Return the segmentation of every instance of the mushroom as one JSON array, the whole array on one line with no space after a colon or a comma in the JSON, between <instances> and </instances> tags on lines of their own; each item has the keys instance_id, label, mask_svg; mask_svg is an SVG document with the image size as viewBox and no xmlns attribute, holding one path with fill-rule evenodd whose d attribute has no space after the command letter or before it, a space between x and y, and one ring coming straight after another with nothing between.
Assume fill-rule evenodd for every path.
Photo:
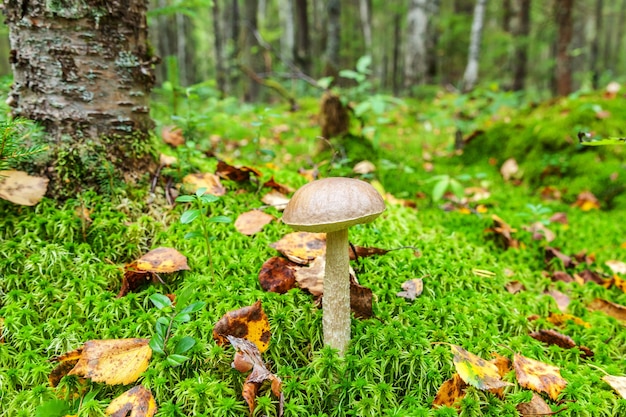
<instances>
[{"instance_id":1,"label":"mushroom","mask_svg":"<svg viewBox=\"0 0 626 417\"><path fill-rule=\"evenodd\" d=\"M348 178L332 177L311 182L298 189L294 194L283 213L283 222L298 231L326 233L326 257L323 300L323 329L324 343L337 350L342 357L350 340L350 293L348 228L352 225L371 222L385 210L385 204L382 197L370 184L360 180Z\"/></svg>"}]
</instances>

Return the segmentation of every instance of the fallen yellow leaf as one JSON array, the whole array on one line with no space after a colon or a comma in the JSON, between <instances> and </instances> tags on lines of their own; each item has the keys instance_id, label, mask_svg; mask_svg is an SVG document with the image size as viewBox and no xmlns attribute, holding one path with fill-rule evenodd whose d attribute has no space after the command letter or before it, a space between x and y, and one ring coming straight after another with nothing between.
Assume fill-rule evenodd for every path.
<instances>
[{"instance_id":1,"label":"fallen yellow leaf","mask_svg":"<svg viewBox=\"0 0 626 417\"><path fill-rule=\"evenodd\" d=\"M7 171L0 171L0 198L7 200L15 204L21 205L32 206L36 204L42 199L46 192L49 180L47 178L32 176L22 171L9 170Z\"/></svg>"},{"instance_id":2,"label":"fallen yellow leaf","mask_svg":"<svg viewBox=\"0 0 626 417\"><path fill-rule=\"evenodd\" d=\"M519 354L515 354L513 364L518 382L522 386L534 390L534 391L547 393L553 400L557 400L560 393L568 383L561 377L559 368L542 362L527 358Z\"/></svg>"},{"instance_id":3,"label":"fallen yellow leaf","mask_svg":"<svg viewBox=\"0 0 626 417\"><path fill-rule=\"evenodd\" d=\"M130 411L130 417L153 417L157 410L157 408L155 400L150 391L145 388L141 385L137 385L114 399L105 410L106 415L114 417L126 417Z\"/></svg>"}]
</instances>

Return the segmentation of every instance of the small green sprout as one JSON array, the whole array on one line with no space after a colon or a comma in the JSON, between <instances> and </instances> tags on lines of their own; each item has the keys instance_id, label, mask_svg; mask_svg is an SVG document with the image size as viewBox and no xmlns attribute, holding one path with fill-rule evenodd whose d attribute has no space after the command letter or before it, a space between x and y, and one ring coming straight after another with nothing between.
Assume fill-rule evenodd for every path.
<instances>
[{"instance_id":1,"label":"small green sprout","mask_svg":"<svg viewBox=\"0 0 626 417\"><path fill-rule=\"evenodd\" d=\"M155 335L150 340L149 345L153 351L164 356L167 363L174 367L179 366L190 358L184 355L189 350L196 344L196 340L188 335L181 338L174 344L170 342L173 335L181 324L191 321L191 314L200 310L205 306L205 302L195 302L179 310L166 295L158 294L154 294L149 297L152 303L160 310L167 315L156 320Z\"/></svg>"},{"instance_id":2,"label":"small green sprout","mask_svg":"<svg viewBox=\"0 0 626 417\"><path fill-rule=\"evenodd\" d=\"M437 175L426 181L435 183L433 187L431 197L433 202L437 202L441 200L446 192L449 190L458 198L461 199L465 194L464 188L460 181L448 175Z\"/></svg>"},{"instance_id":3,"label":"small green sprout","mask_svg":"<svg viewBox=\"0 0 626 417\"><path fill-rule=\"evenodd\" d=\"M199 219L200 226L199 230L193 230L185 235L185 239L190 239L199 237L204 238L211 272L212 279L215 280L215 275L211 252L211 242L213 238L210 233L209 227L209 223L229 223L233 220L226 216L220 216L208 217L209 208L209 204L219 201L219 197L205 193L207 188L199 188L194 195L184 195L176 198L176 202L193 203L191 208L183 212L180 219L181 224L187 224L191 223L197 219Z\"/></svg>"}]
</instances>

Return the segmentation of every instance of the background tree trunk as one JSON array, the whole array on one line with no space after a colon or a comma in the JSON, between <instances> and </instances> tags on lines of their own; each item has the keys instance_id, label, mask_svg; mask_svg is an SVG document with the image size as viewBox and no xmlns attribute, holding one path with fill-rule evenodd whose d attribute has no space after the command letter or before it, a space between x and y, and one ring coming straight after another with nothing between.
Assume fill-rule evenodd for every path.
<instances>
[{"instance_id":1,"label":"background tree trunk","mask_svg":"<svg viewBox=\"0 0 626 417\"><path fill-rule=\"evenodd\" d=\"M426 64L427 60L426 55L427 50L426 46L427 26L428 28L427 0L411 0L407 16L407 36L405 49L404 84L406 88L418 84L424 84L427 66Z\"/></svg>"},{"instance_id":2,"label":"background tree trunk","mask_svg":"<svg viewBox=\"0 0 626 417\"><path fill-rule=\"evenodd\" d=\"M572 16L573 0L555 0L555 14L558 31L556 47L556 56L555 79L556 95L563 96L569 95L572 91L572 74L571 61L569 53L569 48L573 35L573 21Z\"/></svg>"},{"instance_id":3,"label":"background tree trunk","mask_svg":"<svg viewBox=\"0 0 626 417\"><path fill-rule=\"evenodd\" d=\"M474 87L478 80L479 61L481 40L484 23L484 19L486 4L487 0L477 0L475 7L471 31L471 36L468 57L468 63L463 78L462 85L462 89L464 92L471 91Z\"/></svg>"},{"instance_id":4,"label":"background tree trunk","mask_svg":"<svg viewBox=\"0 0 626 417\"><path fill-rule=\"evenodd\" d=\"M154 82L154 58L148 51L146 18L147 2L143 0L110 0L105 4L98 0L86 0L68 3L39 0L4 0L4 11L10 32L11 58L14 80L9 100L15 115L38 121L46 128L50 157L39 167L52 179L50 193L57 196L72 195L78 190L95 185L105 177L109 186L116 178L137 179L153 163L150 155L149 132L153 125L149 115L149 94Z\"/></svg>"},{"instance_id":5,"label":"background tree trunk","mask_svg":"<svg viewBox=\"0 0 626 417\"><path fill-rule=\"evenodd\" d=\"M244 91L244 100L247 102L256 102L259 98L261 83L258 74L264 70L262 54L260 46L255 34L258 29L258 23L257 19L258 11L258 0L246 0L244 3L240 39L240 67L246 76Z\"/></svg>"},{"instance_id":6,"label":"background tree trunk","mask_svg":"<svg viewBox=\"0 0 626 417\"><path fill-rule=\"evenodd\" d=\"M295 0L296 35L296 48L295 57L297 66L306 74L311 74L311 61L308 16L308 4L307 0Z\"/></svg>"},{"instance_id":7,"label":"background tree trunk","mask_svg":"<svg viewBox=\"0 0 626 417\"><path fill-rule=\"evenodd\" d=\"M327 4L328 20L328 32L327 37L325 66L323 72L324 76L330 76L337 77L339 70L339 56L341 40L341 4L340 0L329 0Z\"/></svg>"},{"instance_id":8,"label":"background tree trunk","mask_svg":"<svg viewBox=\"0 0 626 417\"><path fill-rule=\"evenodd\" d=\"M366 54L372 55L372 29L371 0L359 0L359 10L361 25L362 28Z\"/></svg>"},{"instance_id":9,"label":"background tree trunk","mask_svg":"<svg viewBox=\"0 0 626 417\"><path fill-rule=\"evenodd\" d=\"M278 6L279 10L279 18L281 30L280 39L280 44L281 58L290 63L294 62L295 39L294 16L293 0L279 0Z\"/></svg>"},{"instance_id":10,"label":"background tree trunk","mask_svg":"<svg viewBox=\"0 0 626 417\"><path fill-rule=\"evenodd\" d=\"M226 64L226 60L223 35L222 30L222 16L220 10L220 0L213 0L212 5L212 19L214 34L214 51L216 86L223 98L229 90L227 83Z\"/></svg>"},{"instance_id":11,"label":"background tree trunk","mask_svg":"<svg viewBox=\"0 0 626 417\"><path fill-rule=\"evenodd\" d=\"M599 55L600 37L602 25L603 9L603 0L596 0L595 8L593 29L592 36L589 59L590 63L590 68L592 80L592 87L596 90L599 86L600 71L599 66Z\"/></svg>"},{"instance_id":12,"label":"background tree trunk","mask_svg":"<svg viewBox=\"0 0 626 417\"><path fill-rule=\"evenodd\" d=\"M524 89L526 80L528 56L528 47L530 31L530 18L531 0L514 0L514 19L515 23L513 26L514 42L513 63L512 61L513 77L512 90L519 91Z\"/></svg>"}]
</instances>

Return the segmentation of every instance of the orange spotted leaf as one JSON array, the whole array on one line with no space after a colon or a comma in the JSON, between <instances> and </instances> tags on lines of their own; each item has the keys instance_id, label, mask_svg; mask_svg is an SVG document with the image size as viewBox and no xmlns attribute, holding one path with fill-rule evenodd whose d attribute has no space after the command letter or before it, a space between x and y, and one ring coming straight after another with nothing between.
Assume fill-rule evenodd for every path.
<instances>
[{"instance_id":1,"label":"orange spotted leaf","mask_svg":"<svg viewBox=\"0 0 626 417\"><path fill-rule=\"evenodd\" d=\"M326 242L326 237L324 233L293 232L286 235L277 242L270 244L271 247L277 250L293 262L300 264L308 264L321 255L325 254Z\"/></svg>"},{"instance_id":2,"label":"orange spotted leaf","mask_svg":"<svg viewBox=\"0 0 626 417\"><path fill-rule=\"evenodd\" d=\"M465 395L465 390L468 386L459 375L457 372L452 378L444 382L439 389L433 402L433 406L445 406L457 408L461 407L459 402Z\"/></svg>"},{"instance_id":3,"label":"orange spotted leaf","mask_svg":"<svg viewBox=\"0 0 626 417\"><path fill-rule=\"evenodd\" d=\"M525 357L519 354L515 354L513 364L518 382L522 386L533 390L537 392L543 392L549 395L553 400L557 400L558 396L568 383L561 377L559 368L548 364Z\"/></svg>"},{"instance_id":4,"label":"orange spotted leaf","mask_svg":"<svg viewBox=\"0 0 626 417\"><path fill-rule=\"evenodd\" d=\"M217 196L221 196L225 195L226 191L219 178L217 175L210 173L196 173L188 175L183 178L183 184L190 189L190 192L195 193L198 189L202 188L206 189L205 193L211 194Z\"/></svg>"},{"instance_id":5,"label":"orange spotted leaf","mask_svg":"<svg viewBox=\"0 0 626 417\"><path fill-rule=\"evenodd\" d=\"M155 400L150 391L141 385L137 385L114 399L105 410L105 415L113 417L126 417L130 412L130 417L153 417L157 410L157 408Z\"/></svg>"},{"instance_id":6,"label":"orange spotted leaf","mask_svg":"<svg viewBox=\"0 0 626 417\"><path fill-rule=\"evenodd\" d=\"M136 271L142 272L161 273L169 273L182 270L188 270L190 269L187 263L187 258L175 249L167 247L160 247L150 251L134 262L132 265Z\"/></svg>"},{"instance_id":7,"label":"orange spotted leaf","mask_svg":"<svg viewBox=\"0 0 626 417\"><path fill-rule=\"evenodd\" d=\"M246 339L255 344L258 348L260 352L264 352L269 346L270 334L270 328L268 319L259 300L253 305L228 312L217 322L213 329L213 337L219 345L224 345L228 343L228 336Z\"/></svg>"},{"instance_id":8,"label":"orange spotted leaf","mask_svg":"<svg viewBox=\"0 0 626 417\"><path fill-rule=\"evenodd\" d=\"M485 360L475 355L456 345L451 345L451 349L454 355L453 362L458 373L464 382L477 388L483 390L497 389L511 384L502 380L497 367L494 363Z\"/></svg>"},{"instance_id":9,"label":"orange spotted leaf","mask_svg":"<svg viewBox=\"0 0 626 417\"><path fill-rule=\"evenodd\" d=\"M259 274L259 281L262 288L266 291L281 293L281 294L285 293L296 286L295 270L301 266L282 257L272 257L264 263Z\"/></svg>"}]
</instances>

